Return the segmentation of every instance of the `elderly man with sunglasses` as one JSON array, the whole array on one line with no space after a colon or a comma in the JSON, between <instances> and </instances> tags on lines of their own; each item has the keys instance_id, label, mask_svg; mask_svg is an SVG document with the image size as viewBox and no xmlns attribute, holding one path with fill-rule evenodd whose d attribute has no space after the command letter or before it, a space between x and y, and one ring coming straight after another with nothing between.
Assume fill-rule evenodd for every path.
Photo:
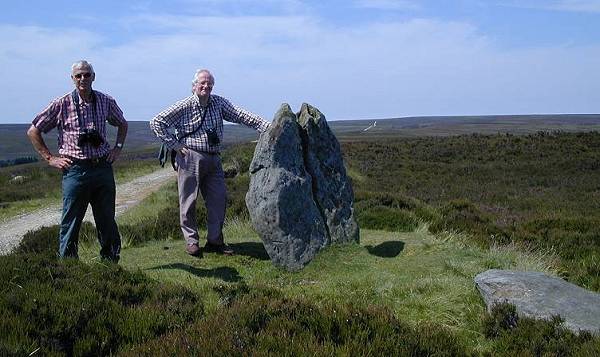
<instances>
[{"instance_id":1,"label":"elderly man with sunglasses","mask_svg":"<svg viewBox=\"0 0 600 357\"><path fill-rule=\"evenodd\" d=\"M103 260L117 263L120 257L121 241L115 218L115 185L112 164L119 156L126 137L128 125L121 110L113 98L91 88L95 75L92 65L84 60L73 63L71 70L71 78L75 86L74 90L54 100L40 113L33 120L27 134L38 153L53 167L62 171L63 206L59 238L59 257L78 258L78 235L88 204L91 205L96 226L98 239L101 247L100 255ZM56 127L58 131L58 154L51 153L41 135ZM111 147L106 136L106 122L118 128L115 147Z\"/></svg>"},{"instance_id":2,"label":"elderly man with sunglasses","mask_svg":"<svg viewBox=\"0 0 600 357\"><path fill-rule=\"evenodd\" d=\"M176 103L154 117L150 122L151 129L169 148L177 151L177 166L181 229L187 244L186 249L187 253L193 256L200 256L198 225L196 219L196 201L200 190L207 210L207 240L204 250L232 256L233 251L224 241L222 232L226 208L226 190L223 171L219 155L222 141L224 120L245 125L261 132L265 131L270 124L257 115L236 106L223 97L211 94L214 84L214 77L207 69L196 70L192 84L192 95ZM175 129L174 135L170 129Z\"/></svg>"}]
</instances>

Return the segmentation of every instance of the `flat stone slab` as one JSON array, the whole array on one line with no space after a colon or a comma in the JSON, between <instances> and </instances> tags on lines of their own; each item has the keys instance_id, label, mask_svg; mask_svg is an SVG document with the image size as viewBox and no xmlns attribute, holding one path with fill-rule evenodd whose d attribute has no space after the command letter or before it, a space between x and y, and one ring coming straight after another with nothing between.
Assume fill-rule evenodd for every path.
<instances>
[{"instance_id":1,"label":"flat stone slab","mask_svg":"<svg viewBox=\"0 0 600 357\"><path fill-rule=\"evenodd\" d=\"M564 320L563 326L577 333L582 330L589 331L596 334L600 334L600 294L585 289L559 278L550 276L540 272L528 272L501 270L494 269L478 274L474 280L476 285L484 300L489 312L494 305L505 302L515 305L518 315L522 316L548 320L553 316L560 315Z\"/></svg>"}]
</instances>

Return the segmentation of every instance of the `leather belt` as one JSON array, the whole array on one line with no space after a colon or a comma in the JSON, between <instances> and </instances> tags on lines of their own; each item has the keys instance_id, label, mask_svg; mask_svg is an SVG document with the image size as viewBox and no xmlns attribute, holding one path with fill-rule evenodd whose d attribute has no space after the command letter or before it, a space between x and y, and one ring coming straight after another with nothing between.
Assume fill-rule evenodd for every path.
<instances>
[{"instance_id":1,"label":"leather belt","mask_svg":"<svg viewBox=\"0 0 600 357\"><path fill-rule=\"evenodd\" d=\"M106 162L107 157L106 156L98 157L99 158L80 159L67 156L65 156L71 160L73 164L82 165L95 165Z\"/></svg>"}]
</instances>

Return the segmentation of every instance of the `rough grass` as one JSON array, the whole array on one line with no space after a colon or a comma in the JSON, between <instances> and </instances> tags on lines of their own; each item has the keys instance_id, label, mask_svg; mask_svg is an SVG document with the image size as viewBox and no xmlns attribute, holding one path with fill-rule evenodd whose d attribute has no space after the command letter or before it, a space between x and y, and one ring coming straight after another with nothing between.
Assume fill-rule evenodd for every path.
<instances>
[{"instance_id":1,"label":"rough grass","mask_svg":"<svg viewBox=\"0 0 600 357\"><path fill-rule=\"evenodd\" d=\"M123 250L120 275L132 270L142 283L181 287L180 293L204 307L205 315L156 334L143 329L157 324L128 318L124 323L121 316L131 314L122 309L108 314L109 320L99 325L124 324L125 331L142 329L136 341L108 326L114 349L129 355L227 354L348 355L466 355L526 353L535 355L537 351L596 351L599 340L587 335L579 339L553 322L523 322L517 335L503 325L493 322L504 317L488 316L473 283L475 274L490 268L536 269L552 273L552 265L546 257L530 253L524 254L507 246L490 250L468 245L468 237L449 233L436 238L423 225L413 232L390 232L362 230L361 245L341 245L327 248L301 272L289 273L276 268L271 263L262 245L246 220L229 220L224 228L227 239L237 252L232 258L210 253L200 259L187 256L182 239L146 242ZM16 253L3 279L11 283L3 292L13 294L31 273L39 278L31 284L69 273L64 279L74 286L80 284L88 290L103 280L105 288L127 291L122 281L102 274L103 267L97 257L98 247L90 241L80 246L81 262L58 263L49 256L38 264L30 258L52 254L56 249L56 226L30 234ZM71 315L78 305L60 300L49 300L46 305L61 304L60 314ZM0 345L19 346L24 342L11 334ZM41 337L33 334L26 346L38 345ZM25 295L20 303L31 304L36 295ZM94 309L87 318L91 320L105 311ZM80 351L105 351L92 344ZM535 343L524 344L525 336L535 336ZM31 314L31 310L20 310L24 318ZM128 293L108 293L109 296L127 296ZM84 285L78 277L92 277ZM29 270L14 269L21 264L27 265ZM59 295L64 293L59 285L53 285ZM98 278L88 270L99 268ZM38 293L48 295L48 287ZM65 294L74 294L73 290L65 290Z\"/></svg>"},{"instance_id":2,"label":"rough grass","mask_svg":"<svg viewBox=\"0 0 600 357\"><path fill-rule=\"evenodd\" d=\"M559 319L548 322L515 318L514 307L500 307L488 315L474 286L473 276L488 269L537 270L592 282L597 271L595 234L596 220L593 202L563 202L578 199L579 190L589 194L590 181L582 176L573 184L574 191L554 189L565 181L554 177L543 164L561 150L571 153L571 144L581 139L589 153L571 160L595 176L593 134L559 136L555 151L545 136L518 138L507 136L419 139L398 142L370 143L367 150L358 143L350 149L350 171L355 183L357 216L361 225L361 244L328 247L301 272L289 273L273 267L262 244L249 225L242 199L249 180L245 173L227 181L230 192L225 237L238 253L231 258L208 253L201 259L188 256L179 235L176 193L174 185L152 195L141 205L118 221L127 247L122 253L121 266L151 283L177 287L179 294L203 305L205 314L153 334L144 328L156 324L128 318L127 329L109 328L113 337L111 353L138 355L467 355L529 356L544 355L597 355L600 350L600 338L584 333L577 336L561 327ZM24 258L56 251L56 226L29 234L8 267L34 262ZM53 331L52 324L27 340L17 340L14 333L0 336L0 353L30 353ZM81 267L99 267L94 229L89 223L82 228ZM4 273L2 294L13 294L24 286L17 267ZM31 310L22 309L10 315L2 309L3 331L13 331L13 321L25 321ZM77 306L56 299L46 304L60 315L81 316ZM103 345L94 345L92 338L81 337L86 343L74 354L106 354ZM226 160L243 168L249 161L249 145ZM109 326L119 326L129 307L109 313ZM509 178L514 185L515 204L488 200L506 197ZM49 267L48 278L65 269L50 259L40 264ZM543 183L550 195L538 195L536 189L526 190L530 183ZM142 333L133 340L128 331L141 323ZM34 293L13 300L28 306ZM521 172L520 159L535 168ZM206 211L199 202L198 213L202 222ZM56 354L70 354L59 343ZM84 331L102 335L99 330L85 327ZM94 320L102 311L94 310L89 319ZM30 268L43 277L44 268ZM493 162L497 156L510 165ZM468 161L470 166L460 166L459 160ZM85 275L108 277L86 271ZM577 170L569 170L569 175L578 175ZM152 305L158 312L165 307Z\"/></svg>"},{"instance_id":3,"label":"rough grass","mask_svg":"<svg viewBox=\"0 0 600 357\"><path fill-rule=\"evenodd\" d=\"M490 348L481 331L481 320L486 311L472 281L475 275L488 269L535 269L552 273L552 266L545 257L532 253L524 254L506 247L499 250L488 250L467 246L457 237L442 240L430 235L425 227L406 233L365 230L361 231L361 245L346 245L327 248L303 270L297 273L289 273L276 268L272 265L262 244L247 221L233 220L227 222L224 232L228 242L237 252L232 258L208 253L201 259L188 256L184 251L184 239L149 242L122 252L121 265L128 270L142 271L156 280L180 284L202 295L207 312L214 313L222 304L223 298L219 293L222 289L240 284L277 290L287 299L305 299L318 306L331 304L367 307L372 305L385 307L397 318L413 328L432 325L451 331L463 344L476 346L483 350ZM83 251L82 260L92 262L97 260L97 246L91 246Z\"/></svg>"},{"instance_id":4,"label":"rough grass","mask_svg":"<svg viewBox=\"0 0 600 357\"><path fill-rule=\"evenodd\" d=\"M141 272L131 273L116 265L94 264L84 264L75 260L57 261L55 253L45 250L29 251L23 248L19 253L0 257L0 279L3 287L0 292L0 355L107 355L124 348L156 337L199 319L203 313L203 307L199 296L177 285L161 283L150 279Z\"/></svg>"},{"instance_id":5,"label":"rough grass","mask_svg":"<svg viewBox=\"0 0 600 357\"><path fill-rule=\"evenodd\" d=\"M186 329L157 339L126 353L125 356L153 356L194 355L206 356L223 355L260 355L315 356L347 355L358 356L402 356L417 355L462 356L470 355L469 348L460 345L448 331L436 326L410 327L392 316L385 308L360 308L336 305L329 302L319 307L304 299L288 299L268 291L254 290L246 292L211 315Z\"/></svg>"},{"instance_id":6,"label":"rough grass","mask_svg":"<svg viewBox=\"0 0 600 357\"><path fill-rule=\"evenodd\" d=\"M61 172L48 166L44 161L30 164L0 168L0 222L18 215L55 204L60 204L61 194ZM125 157L121 160L117 161L114 166L115 181L119 184L132 180L142 175L148 174L160 168L155 159L134 159ZM10 183L13 176L25 176L24 182L19 184Z\"/></svg>"},{"instance_id":7,"label":"rough grass","mask_svg":"<svg viewBox=\"0 0 600 357\"><path fill-rule=\"evenodd\" d=\"M353 175L359 221L363 226L373 224L386 230L394 227L383 227L386 222L413 221L415 217L429 223L433 233L448 231L467 232L472 238L472 243L485 247L501 244L515 244L545 251L552 250L560 257L561 277L588 289L600 291L600 213L600 203L598 185L600 181L600 133L539 132L534 134L519 136L507 134L489 135L464 135L453 137L426 137L358 142L343 142L342 147L349 170ZM408 207L398 206L398 202L408 203Z\"/></svg>"}]
</instances>

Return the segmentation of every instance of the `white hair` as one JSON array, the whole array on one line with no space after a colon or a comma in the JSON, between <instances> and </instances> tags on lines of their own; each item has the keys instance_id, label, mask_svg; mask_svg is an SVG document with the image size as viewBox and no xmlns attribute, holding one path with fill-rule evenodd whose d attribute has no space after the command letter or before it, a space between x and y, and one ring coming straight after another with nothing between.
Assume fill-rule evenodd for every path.
<instances>
[{"instance_id":1,"label":"white hair","mask_svg":"<svg viewBox=\"0 0 600 357\"><path fill-rule=\"evenodd\" d=\"M198 69L195 73L192 83L192 92L194 92L194 89L198 82L198 77L201 75L199 74L205 73L209 75L212 80L213 84L214 82L214 77L210 71L206 69Z\"/></svg>"},{"instance_id":2,"label":"white hair","mask_svg":"<svg viewBox=\"0 0 600 357\"><path fill-rule=\"evenodd\" d=\"M91 72L91 73L95 74L92 64L85 60L81 60L72 64L71 69L73 73L77 68L89 68Z\"/></svg>"}]
</instances>

